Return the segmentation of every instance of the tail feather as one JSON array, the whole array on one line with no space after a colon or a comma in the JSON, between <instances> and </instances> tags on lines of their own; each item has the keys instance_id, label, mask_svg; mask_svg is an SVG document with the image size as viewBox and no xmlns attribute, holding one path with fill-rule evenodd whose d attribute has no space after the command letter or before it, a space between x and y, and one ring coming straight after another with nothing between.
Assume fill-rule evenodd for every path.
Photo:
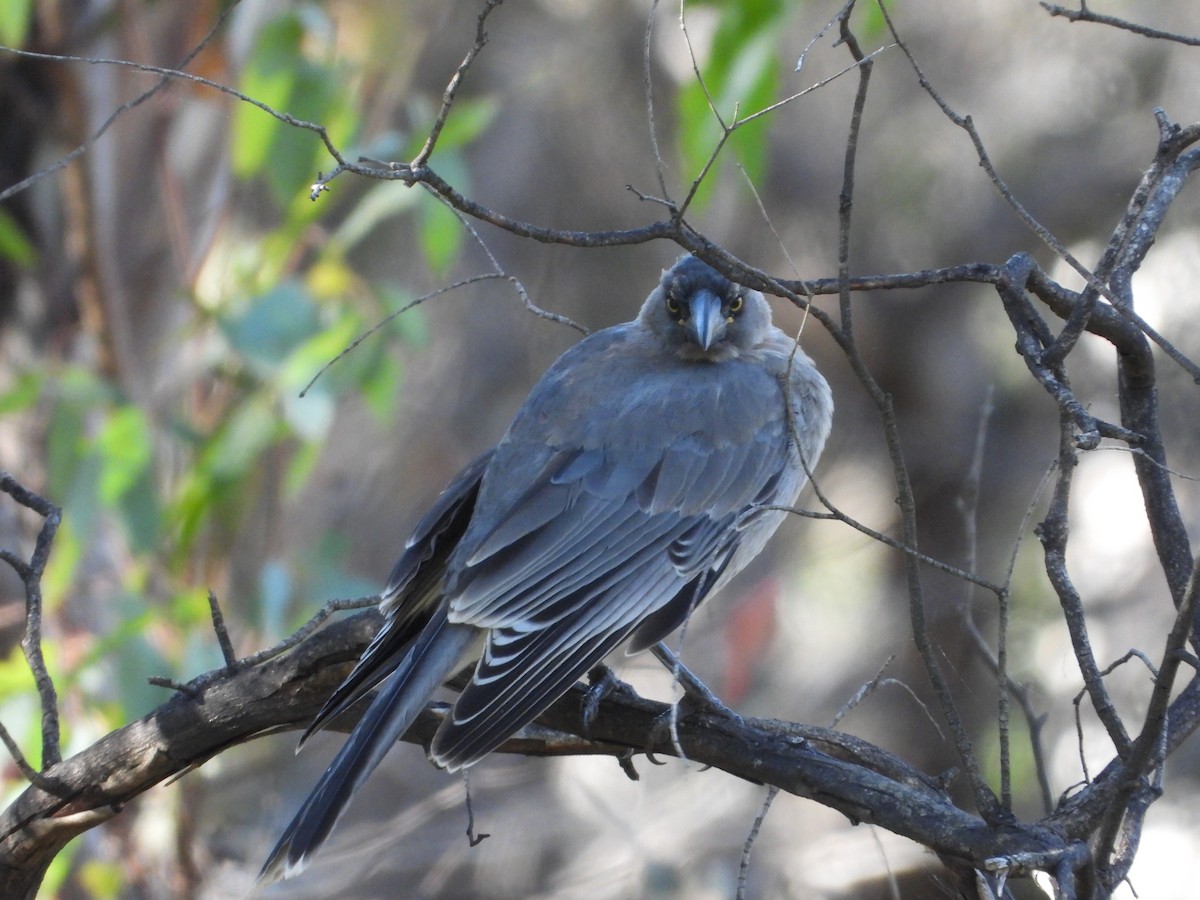
<instances>
[{"instance_id":1,"label":"tail feather","mask_svg":"<svg viewBox=\"0 0 1200 900\"><path fill-rule=\"evenodd\" d=\"M375 699L271 852L258 878L262 883L297 874L327 839L347 805L391 747L409 728L433 692L453 672L478 632L471 626L448 623L444 613L438 613L426 626L403 661Z\"/></svg>"}]
</instances>

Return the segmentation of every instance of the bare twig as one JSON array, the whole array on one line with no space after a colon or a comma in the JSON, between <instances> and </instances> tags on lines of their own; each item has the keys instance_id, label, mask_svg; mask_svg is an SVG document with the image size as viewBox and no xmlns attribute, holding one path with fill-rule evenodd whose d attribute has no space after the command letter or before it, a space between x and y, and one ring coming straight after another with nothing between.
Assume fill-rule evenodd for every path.
<instances>
[{"instance_id":1,"label":"bare twig","mask_svg":"<svg viewBox=\"0 0 1200 900\"><path fill-rule=\"evenodd\" d=\"M659 202L665 205L674 212L675 208L666 181L666 169L659 146L653 94L653 85L651 61L651 53L654 22L660 0L652 0L648 14L643 42L643 80L649 138L655 162L655 168L660 194Z\"/></svg>"},{"instance_id":2,"label":"bare twig","mask_svg":"<svg viewBox=\"0 0 1200 900\"><path fill-rule=\"evenodd\" d=\"M1103 677L1096 663L1089 638L1081 599L1067 571L1066 554L1068 535L1068 505L1077 457L1070 417L1063 411L1060 415L1060 441L1058 461L1058 475L1047 516L1035 530L1043 546L1045 569L1060 603L1076 659L1080 667L1086 689L1096 711L1120 757L1124 760L1129 750L1130 740L1122 721L1103 683Z\"/></svg>"},{"instance_id":3,"label":"bare twig","mask_svg":"<svg viewBox=\"0 0 1200 900\"><path fill-rule=\"evenodd\" d=\"M1074 716L1077 740L1077 750L1085 783L1090 780L1085 754L1084 739L1081 708L1083 698L1089 694L1086 687L1078 691L1073 698ZM1105 677L1129 661L1134 658L1140 659L1150 672L1153 678L1158 678L1158 671L1145 653L1136 649L1130 649L1125 654L1098 672L1100 677Z\"/></svg>"},{"instance_id":4,"label":"bare twig","mask_svg":"<svg viewBox=\"0 0 1200 900\"><path fill-rule=\"evenodd\" d=\"M213 628L225 662L226 668L232 671L237 669L238 663L237 657L215 592L208 590L208 600Z\"/></svg>"},{"instance_id":5,"label":"bare twig","mask_svg":"<svg viewBox=\"0 0 1200 900\"><path fill-rule=\"evenodd\" d=\"M1048 715L1035 711L1028 687L1005 674L1004 680L1007 690L1017 701L1026 720L1033 759L1045 812L1049 813L1053 808L1053 794L1050 782L1045 753L1041 738ZM1047 468L1031 496L1013 541L1003 583L1005 598L1011 598L1011 588L1020 549L1037 507L1057 467L1057 460L1053 460ZM972 622L969 631L976 646L985 661L999 678L1000 668L979 632Z\"/></svg>"},{"instance_id":6,"label":"bare twig","mask_svg":"<svg viewBox=\"0 0 1200 900\"><path fill-rule=\"evenodd\" d=\"M920 85L952 123L966 132L971 140L980 163L999 194L1027 227L1032 232L1102 295L1116 302L1109 288L1098 280L1095 275L1069 252L1064 244L1044 226L1020 203L999 174L992 161L970 115L964 116L957 114L942 97L927 78L909 49L900 37L891 16L882 0L877 0L879 8L895 41L908 60Z\"/></svg>"},{"instance_id":7,"label":"bare twig","mask_svg":"<svg viewBox=\"0 0 1200 900\"><path fill-rule=\"evenodd\" d=\"M1122 824L1128 816L1145 807L1158 796L1158 792L1145 796L1138 803L1132 802L1146 790L1145 780L1148 773L1161 767L1166 753L1165 738L1168 720L1168 712L1178 670L1182 662L1180 654L1193 630L1195 610L1200 603L1200 561L1194 567L1184 596L1167 639L1156 675L1142 729L1126 756L1126 770L1119 789L1099 830L1096 853L1101 882L1111 889L1124 877L1124 872L1114 873L1110 868ZM1140 820L1133 833L1140 833Z\"/></svg>"},{"instance_id":8,"label":"bare twig","mask_svg":"<svg viewBox=\"0 0 1200 900\"><path fill-rule=\"evenodd\" d=\"M328 369L352 352L367 339L400 315L433 298L470 285L491 280L506 280L507 276L497 273L484 273L445 285L413 300L383 318L357 337L334 357L320 367L298 395L303 398Z\"/></svg>"},{"instance_id":9,"label":"bare twig","mask_svg":"<svg viewBox=\"0 0 1200 900\"><path fill-rule=\"evenodd\" d=\"M838 293L841 328L848 341L853 339L853 319L849 285L850 279L850 238L857 152L862 120L873 67L872 61L864 56L856 38L849 26L849 19L854 7L853 0L843 7L837 18L842 39L859 67L859 80L852 109L844 157L842 186L839 197L838 235L839 287Z\"/></svg>"},{"instance_id":10,"label":"bare twig","mask_svg":"<svg viewBox=\"0 0 1200 900\"><path fill-rule=\"evenodd\" d=\"M14 763L23 776L32 784L50 790L49 780L44 778L28 761L13 737L4 725L0 723L0 740L8 751Z\"/></svg>"},{"instance_id":11,"label":"bare twig","mask_svg":"<svg viewBox=\"0 0 1200 900\"><path fill-rule=\"evenodd\" d=\"M379 600L378 594L354 599L335 599L328 602L302 626L286 638L272 646L245 657L238 661L238 670L251 668L282 654L303 642L335 612L351 610L359 610L377 605Z\"/></svg>"},{"instance_id":12,"label":"bare twig","mask_svg":"<svg viewBox=\"0 0 1200 900\"><path fill-rule=\"evenodd\" d=\"M43 523L37 537L34 550L27 564L15 568L23 583L26 601L25 630L21 642L22 649L37 687L41 708L42 768L47 768L61 761L59 716L57 690L46 666L42 648L42 622L43 606L41 582L61 519L61 510L45 499L21 485L9 473L0 471L0 492L10 495L16 503L29 509L42 517Z\"/></svg>"},{"instance_id":13,"label":"bare twig","mask_svg":"<svg viewBox=\"0 0 1200 900\"><path fill-rule=\"evenodd\" d=\"M972 741L954 700L930 634L926 613L924 593L918 561L910 554L904 554L904 566L909 602L910 627L914 642L938 702L939 709L950 730L956 750L968 777L976 805L987 822L997 821L1001 813L998 801L983 775ZM833 334L835 330L852 369L874 403L881 419L897 492L897 504L901 514L901 541L905 546L918 549L915 500L900 440L895 408L891 395L884 391L870 372L849 331L826 326ZM860 90L857 95L851 135L856 135L870 69L863 60L855 59L855 65L860 67ZM848 227L851 204L852 182L843 185L842 213L839 226L844 234ZM861 53L848 26L848 7L842 23L843 38L853 55ZM853 141L847 151L846 172L853 173L854 150ZM840 280L845 285L849 264L843 258ZM842 254L848 258L848 237L843 237ZM846 288L841 287L841 296L846 297ZM844 314L849 302L842 302Z\"/></svg>"},{"instance_id":14,"label":"bare twig","mask_svg":"<svg viewBox=\"0 0 1200 900\"><path fill-rule=\"evenodd\" d=\"M1189 46L1200 46L1200 37L1191 36L1164 31L1111 16L1094 12L1087 8L1086 3L1081 3L1079 10L1071 9L1041 0L1040 4L1053 17L1063 17L1072 22L1090 22L1104 25L1131 32L1146 37L1179 43Z\"/></svg>"},{"instance_id":15,"label":"bare twig","mask_svg":"<svg viewBox=\"0 0 1200 900\"><path fill-rule=\"evenodd\" d=\"M739 864L736 896L738 900L742 900L746 895L746 891L750 870L751 852L772 804L779 792L779 788L773 785L769 787L744 843Z\"/></svg>"},{"instance_id":16,"label":"bare twig","mask_svg":"<svg viewBox=\"0 0 1200 900\"><path fill-rule=\"evenodd\" d=\"M431 191L436 199L448 208L473 238L492 264L495 275L509 282L513 287L526 310L539 318L571 328L583 336L589 335L588 329L566 316L544 309L533 302L523 284L519 279L507 272L473 223L461 212L450 205L447 201Z\"/></svg>"},{"instance_id":17,"label":"bare twig","mask_svg":"<svg viewBox=\"0 0 1200 900\"><path fill-rule=\"evenodd\" d=\"M153 686L166 688L178 692L187 696L192 699L196 699L200 696L200 692L189 684L170 677L162 676L151 676L147 678L147 683ZM227 666L225 671L232 671Z\"/></svg>"},{"instance_id":18,"label":"bare twig","mask_svg":"<svg viewBox=\"0 0 1200 900\"><path fill-rule=\"evenodd\" d=\"M790 506L764 505L757 508L765 510L776 510L807 518L835 520L847 525L873 540L895 549L927 566L998 595L1004 592L1004 587L978 575L930 556L885 533L876 530L853 518L834 505L831 499L824 495L819 486L809 477L818 499L829 512L821 513Z\"/></svg>"},{"instance_id":19,"label":"bare twig","mask_svg":"<svg viewBox=\"0 0 1200 900\"><path fill-rule=\"evenodd\" d=\"M837 712L828 727L836 728L843 718L857 707L868 697L877 692L880 687L895 686L901 688L921 709L941 740L945 740L945 736L935 717L913 689L901 680L893 678L884 678L883 674L895 659L894 654L886 660L872 680L860 686L851 697Z\"/></svg>"},{"instance_id":20,"label":"bare twig","mask_svg":"<svg viewBox=\"0 0 1200 900\"><path fill-rule=\"evenodd\" d=\"M1000 763L1000 797L1002 809L1012 812L1011 761L1009 706L1011 681L1008 670L1008 627L1010 604L1010 595L1007 589L996 593L998 614L997 631L997 649L994 657L975 624L972 608L973 598L970 583L962 607L964 622L973 639L973 645L984 656L996 675L998 690L997 720ZM962 514L967 548L966 568L973 571L977 565L978 533L978 502L989 425L994 408L994 388L990 384L981 408L971 462L964 479L964 490L956 502Z\"/></svg>"},{"instance_id":21,"label":"bare twig","mask_svg":"<svg viewBox=\"0 0 1200 900\"><path fill-rule=\"evenodd\" d=\"M213 26L187 54L174 70L165 70L160 73L163 77L152 87L133 99L118 106L91 135L75 148L51 164L42 168L20 181L0 191L0 202L23 191L39 181L64 168L76 159L89 151L95 144L121 116L148 100L164 88L175 76L175 72L184 68L206 47L223 26L226 20L240 4L240 0L232 0L221 12ZM6 52L20 56L66 62L104 63L121 61L97 60L73 56L58 56L0 46L0 53ZM136 68L136 64L127 64Z\"/></svg>"},{"instance_id":22,"label":"bare twig","mask_svg":"<svg viewBox=\"0 0 1200 900\"><path fill-rule=\"evenodd\" d=\"M487 0L477 18L475 41L457 68L444 90L440 109L421 149L410 163L410 168L418 168L426 164L435 147L451 111L459 85L476 58L486 44L488 39L485 29L486 20L490 14L504 0Z\"/></svg>"}]
</instances>

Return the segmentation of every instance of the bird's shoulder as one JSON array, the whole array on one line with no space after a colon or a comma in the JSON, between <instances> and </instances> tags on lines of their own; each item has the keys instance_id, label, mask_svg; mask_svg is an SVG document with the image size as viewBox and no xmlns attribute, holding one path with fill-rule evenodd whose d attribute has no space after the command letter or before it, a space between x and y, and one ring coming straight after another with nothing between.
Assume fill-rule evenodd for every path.
<instances>
[{"instance_id":1,"label":"bird's shoulder","mask_svg":"<svg viewBox=\"0 0 1200 900\"><path fill-rule=\"evenodd\" d=\"M666 446L680 439L725 443L746 441L785 416L782 384L788 361L771 345L719 361L687 359L667 351L634 322L597 332L567 351L551 367L533 389L506 436L506 441L533 442L562 447L573 446L588 448L618 445Z\"/></svg>"}]
</instances>

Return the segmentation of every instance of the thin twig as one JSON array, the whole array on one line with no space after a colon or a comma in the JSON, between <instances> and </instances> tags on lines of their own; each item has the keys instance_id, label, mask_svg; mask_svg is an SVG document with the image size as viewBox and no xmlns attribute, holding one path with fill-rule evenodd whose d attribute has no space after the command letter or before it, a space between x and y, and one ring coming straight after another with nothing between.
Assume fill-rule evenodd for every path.
<instances>
[{"instance_id":1,"label":"thin twig","mask_svg":"<svg viewBox=\"0 0 1200 900\"><path fill-rule=\"evenodd\" d=\"M834 81L871 62L878 56L896 45L890 44L878 48L864 55L862 59L848 65L834 73L788 96L752 113L739 117L735 114L734 121L730 128L734 130L772 113L826 86Z\"/></svg>"},{"instance_id":2,"label":"thin twig","mask_svg":"<svg viewBox=\"0 0 1200 900\"><path fill-rule=\"evenodd\" d=\"M1069 252L1065 245L1032 215L1016 198L995 167L978 132L970 115L963 116L956 113L942 97L927 78L907 46L900 37L885 3L877 0L878 6L895 41L908 60L920 85L952 123L966 132L971 140L980 163L997 191L1028 229L1049 247L1099 293L1115 303L1116 299L1109 288L1097 279L1093 273Z\"/></svg>"},{"instance_id":3,"label":"thin twig","mask_svg":"<svg viewBox=\"0 0 1200 900\"><path fill-rule=\"evenodd\" d=\"M838 18L841 37L859 68L859 81L852 110L844 157L842 185L839 195L838 226L838 294L841 330L851 342L854 336L852 307L850 301L850 241L857 152L863 114L873 67L872 60L864 57L856 37L850 29L849 20L855 3L851 0L839 13Z\"/></svg>"},{"instance_id":4,"label":"thin twig","mask_svg":"<svg viewBox=\"0 0 1200 900\"><path fill-rule=\"evenodd\" d=\"M867 698L883 687L896 686L902 689L922 710L941 740L945 740L945 735L929 708L909 685L896 678L884 678L883 674L895 659L894 654L886 660L872 680L860 686L851 697L836 713L830 724L829 728L836 728L845 716L855 709Z\"/></svg>"},{"instance_id":5,"label":"thin twig","mask_svg":"<svg viewBox=\"0 0 1200 900\"><path fill-rule=\"evenodd\" d=\"M487 0L477 18L475 41L457 68L444 90L440 108L428 135L420 151L410 164L410 168L418 168L426 164L434 150L451 111L460 82L488 41L488 36L485 30L485 24L490 13L504 0Z\"/></svg>"},{"instance_id":6,"label":"thin twig","mask_svg":"<svg viewBox=\"0 0 1200 900\"><path fill-rule=\"evenodd\" d=\"M187 66L209 43L220 30L227 19L239 5L242 0L232 0L221 12L213 26L187 54L173 71L160 73L163 77L152 87L131 100L120 105L80 144L54 162L33 173L24 179L0 191L0 202L21 192L46 177L64 168L91 148L123 114L135 108L151 98L161 90L176 76L175 72ZM0 45L0 51L22 56L66 62L115 62L88 59L74 56L56 56L48 54L41 54Z\"/></svg>"},{"instance_id":7,"label":"thin twig","mask_svg":"<svg viewBox=\"0 0 1200 900\"><path fill-rule=\"evenodd\" d=\"M1049 813L1053 810L1053 796L1045 753L1041 737L1049 715L1035 711L1028 687L1006 675L1005 682L1011 695L1016 698L1026 720L1034 763L1043 803L1044 812ZM1019 552L1036 510L1057 466L1057 460L1052 460L1032 494L1013 540L1003 583L1005 597L1011 597L1011 589ZM972 627L971 632L977 646L987 650L986 645L977 629ZM982 652L983 657L993 668L993 672L999 677L999 664L994 664L990 652Z\"/></svg>"},{"instance_id":8,"label":"thin twig","mask_svg":"<svg viewBox=\"0 0 1200 900\"><path fill-rule=\"evenodd\" d=\"M1003 586L980 576L944 562L907 545L901 540L874 529L855 519L833 505L832 501L822 494L818 485L813 483L814 490L819 500L829 511L822 513L795 507L779 505L764 505L755 507L756 509L780 511L807 518L834 520L847 525L874 540L895 549L927 566L999 595L1005 590Z\"/></svg>"},{"instance_id":9,"label":"thin twig","mask_svg":"<svg viewBox=\"0 0 1200 900\"><path fill-rule=\"evenodd\" d=\"M664 204L674 213L675 209L667 186L665 173L666 167L662 157L658 140L653 91L651 55L654 22L660 0L652 0L647 19L643 42L643 81L649 138L655 162L655 169L660 191L660 198L656 198L657 202Z\"/></svg>"},{"instance_id":10,"label":"thin twig","mask_svg":"<svg viewBox=\"0 0 1200 900\"><path fill-rule=\"evenodd\" d=\"M534 303L520 280L506 271L478 230L467 216L455 208L446 200L427 188L436 199L448 208L464 228L473 238L492 264L495 275L512 284L525 309L537 317L551 322L569 327L586 337L590 333L587 328L564 315L551 312Z\"/></svg>"},{"instance_id":11,"label":"thin twig","mask_svg":"<svg viewBox=\"0 0 1200 900\"><path fill-rule=\"evenodd\" d=\"M148 684L152 686L165 688L183 694L192 699L197 699L203 694L193 685L165 676L151 676L146 679ZM227 673L234 671L227 666L224 671Z\"/></svg>"},{"instance_id":12,"label":"thin twig","mask_svg":"<svg viewBox=\"0 0 1200 900\"><path fill-rule=\"evenodd\" d=\"M18 769L30 783L38 785L46 780L28 761L13 737L4 725L0 722L0 738Z\"/></svg>"},{"instance_id":13,"label":"thin twig","mask_svg":"<svg viewBox=\"0 0 1200 900\"><path fill-rule=\"evenodd\" d=\"M736 895L737 900L744 900L750 871L750 864L751 852L760 832L772 804L780 790L776 785L770 785L744 843L739 864Z\"/></svg>"},{"instance_id":14,"label":"thin twig","mask_svg":"<svg viewBox=\"0 0 1200 900\"><path fill-rule=\"evenodd\" d=\"M1010 598L1009 591L1005 590L996 594L998 615L997 628L997 650L994 658L987 660L993 664L998 688L997 720L1000 764L1000 799L1002 808L1011 814L1012 808L1010 722L1009 714L1008 633ZM964 481L964 489L957 502L962 515L967 549L966 568L973 571L977 566L978 540L978 505L988 431L994 408L994 386L989 386L981 407L972 457ZM987 646L975 624L972 610L973 596L968 583L968 593L964 600L963 611L968 630L974 633L976 647Z\"/></svg>"},{"instance_id":15,"label":"thin twig","mask_svg":"<svg viewBox=\"0 0 1200 900\"><path fill-rule=\"evenodd\" d=\"M1060 412L1060 440L1057 470L1058 474L1047 515L1035 531L1042 543L1045 569L1060 604L1076 660L1079 664L1085 687L1096 711L1120 757L1124 759L1129 751L1130 739L1108 692L1091 647L1081 599L1067 571L1066 553L1069 530L1068 510L1074 471L1078 461L1071 420L1066 412Z\"/></svg>"},{"instance_id":16,"label":"thin twig","mask_svg":"<svg viewBox=\"0 0 1200 900\"><path fill-rule=\"evenodd\" d=\"M404 305L399 309L389 314L358 336L334 357L320 367L299 393L302 399L327 370L352 352L363 342L400 315L433 298L466 286L489 280L504 280L507 276L495 273L486 273L469 277L441 287L417 298Z\"/></svg>"},{"instance_id":17,"label":"thin twig","mask_svg":"<svg viewBox=\"0 0 1200 900\"><path fill-rule=\"evenodd\" d=\"M1168 711L1179 667L1182 663L1180 654L1192 632L1195 612L1200 602L1200 560L1193 567L1186 591L1166 640L1141 731L1125 758L1126 768L1119 788L1098 833L1096 844L1096 856L1101 883L1111 888L1125 875L1109 871L1121 826L1134 798L1141 792L1146 774L1161 766L1166 750L1165 735L1168 722Z\"/></svg>"},{"instance_id":18,"label":"thin twig","mask_svg":"<svg viewBox=\"0 0 1200 900\"><path fill-rule=\"evenodd\" d=\"M848 0L843 7L812 36L799 55L794 70L798 73L802 70L805 60L809 52L828 32L835 25L844 28L857 0ZM844 40L844 33L839 40Z\"/></svg>"},{"instance_id":19,"label":"thin twig","mask_svg":"<svg viewBox=\"0 0 1200 900\"><path fill-rule=\"evenodd\" d=\"M38 690L41 712L42 765L44 769L61 762L60 733L57 690L46 666L42 648L42 626L43 604L41 583L61 518L61 509L17 482L9 473L0 471L0 491L12 497L14 501L41 516L43 523L36 539L34 550L27 564L18 571L22 579L26 600L25 629L21 642L22 649Z\"/></svg>"},{"instance_id":20,"label":"thin twig","mask_svg":"<svg viewBox=\"0 0 1200 900\"><path fill-rule=\"evenodd\" d=\"M1200 46L1200 37L1196 37L1164 31L1135 23L1112 16L1093 12L1083 3L1078 11L1043 1L1039 3L1053 17L1063 17L1072 22L1090 22L1104 25L1127 31L1150 38L1165 40L1191 46Z\"/></svg>"},{"instance_id":21,"label":"thin twig","mask_svg":"<svg viewBox=\"0 0 1200 900\"><path fill-rule=\"evenodd\" d=\"M208 590L208 600L213 628L224 659L227 671L233 672L237 670L238 661L224 618L219 602L214 591Z\"/></svg>"},{"instance_id":22,"label":"thin twig","mask_svg":"<svg viewBox=\"0 0 1200 900\"><path fill-rule=\"evenodd\" d=\"M237 662L239 670L251 668L265 661L276 657L302 642L332 615L340 611L361 609L377 605L379 601L379 595L372 595L353 599L335 599L329 601L303 625L293 633L276 644L243 658Z\"/></svg>"}]
</instances>

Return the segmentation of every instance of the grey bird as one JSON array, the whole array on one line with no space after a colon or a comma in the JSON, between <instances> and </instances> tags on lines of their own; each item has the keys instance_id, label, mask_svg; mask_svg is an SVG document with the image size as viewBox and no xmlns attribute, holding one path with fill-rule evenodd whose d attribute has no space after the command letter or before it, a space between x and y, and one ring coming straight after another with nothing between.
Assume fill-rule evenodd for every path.
<instances>
[{"instance_id":1,"label":"grey bird","mask_svg":"<svg viewBox=\"0 0 1200 900\"><path fill-rule=\"evenodd\" d=\"M434 763L450 771L472 765L538 716L622 642L631 654L656 645L760 552L787 513L763 507L793 505L825 442L831 426L832 400L828 384L795 342L772 324L769 306L760 292L734 284L698 258L684 255L664 274L634 321L596 332L565 352L538 382L500 443L462 470L418 523L380 598L385 624L307 730L304 739L377 687L379 692L271 853L259 878L270 880L295 874L327 839L341 813L392 745L404 734L439 685L475 657L475 672L435 734L430 751Z\"/></svg>"}]
</instances>

